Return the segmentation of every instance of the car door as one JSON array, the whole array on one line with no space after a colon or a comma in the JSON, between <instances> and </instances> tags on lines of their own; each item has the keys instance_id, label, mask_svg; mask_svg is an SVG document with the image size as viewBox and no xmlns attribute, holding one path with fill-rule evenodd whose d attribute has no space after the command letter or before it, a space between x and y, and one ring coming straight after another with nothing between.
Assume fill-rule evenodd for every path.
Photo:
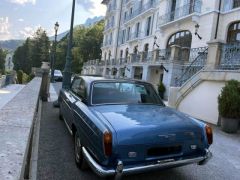
<instances>
[{"instance_id":1,"label":"car door","mask_svg":"<svg viewBox=\"0 0 240 180\"><path fill-rule=\"evenodd\" d=\"M81 79L79 78L75 78L73 81L72 85L71 86L70 90L65 93L65 107L64 107L66 112L64 118L65 116L65 120L68 126L70 127L72 126L73 118L74 118L73 115L72 109L74 104L77 100L76 94L79 92L80 82L81 84Z\"/></svg>"},{"instance_id":2,"label":"car door","mask_svg":"<svg viewBox=\"0 0 240 180\"><path fill-rule=\"evenodd\" d=\"M79 91L77 95L78 96L78 100L74 103L73 108L73 112L74 120L81 138L82 142L86 148L87 147L91 152L95 152L97 155L102 149L102 136L98 136L103 132L98 128L97 124L99 124L92 113L89 109L87 90L87 85L84 80L81 80Z\"/></svg>"}]
</instances>

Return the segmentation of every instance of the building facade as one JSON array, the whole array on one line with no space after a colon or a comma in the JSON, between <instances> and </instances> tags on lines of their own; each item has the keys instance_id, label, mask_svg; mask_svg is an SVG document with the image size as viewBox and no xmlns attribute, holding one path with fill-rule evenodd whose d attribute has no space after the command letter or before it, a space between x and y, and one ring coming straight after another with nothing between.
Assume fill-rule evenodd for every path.
<instances>
[{"instance_id":1,"label":"building facade","mask_svg":"<svg viewBox=\"0 0 240 180\"><path fill-rule=\"evenodd\" d=\"M219 42L222 46L217 50L221 51L217 68L228 69L240 69L240 0L144 0L103 0L103 4L107 5L107 10L105 20L104 38L102 48L102 60L91 60L85 63L83 69L82 74L95 74L117 78L128 78L141 79L150 82L156 87L162 81L166 88L165 99L169 96L170 87L180 87L195 74L206 66L207 59L209 55L209 43L214 42Z\"/></svg>"}]
</instances>

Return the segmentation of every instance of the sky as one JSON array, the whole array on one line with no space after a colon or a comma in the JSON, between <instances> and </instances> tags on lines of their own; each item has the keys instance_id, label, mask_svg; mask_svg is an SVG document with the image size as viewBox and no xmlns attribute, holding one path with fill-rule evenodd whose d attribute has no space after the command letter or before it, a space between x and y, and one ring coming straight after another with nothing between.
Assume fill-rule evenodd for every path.
<instances>
[{"instance_id":1,"label":"sky","mask_svg":"<svg viewBox=\"0 0 240 180\"><path fill-rule=\"evenodd\" d=\"M38 27L44 28L47 32L49 36L54 35L54 25L57 21L60 24L59 33L64 32L69 29L70 25L72 2L72 0L0 0L0 40L21 39L25 39L32 36ZM100 3L103 0L76 0L75 15L75 25L82 24L86 21L87 18L91 18L97 16L104 16L106 11L106 7Z\"/></svg>"}]
</instances>

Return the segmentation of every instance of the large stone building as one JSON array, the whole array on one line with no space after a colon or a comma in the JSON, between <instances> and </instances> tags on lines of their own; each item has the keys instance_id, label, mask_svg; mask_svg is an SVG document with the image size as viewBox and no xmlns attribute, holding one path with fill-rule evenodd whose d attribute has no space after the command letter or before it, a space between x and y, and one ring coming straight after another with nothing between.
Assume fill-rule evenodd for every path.
<instances>
[{"instance_id":1,"label":"large stone building","mask_svg":"<svg viewBox=\"0 0 240 180\"><path fill-rule=\"evenodd\" d=\"M91 60L84 65L82 74L96 74L119 78L119 77L140 79L148 81L157 87L161 80L166 87L165 98L169 100L169 103L183 111L188 107L183 106L187 98L182 98L191 93L198 86L195 82L194 87L190 84L193 80L200 79L208 72L226 73L216 80L221 74L211 74L212 79L207 79L212 82L219 82L214 92L219 92L225 81L231 78L240 79L239 75L240 63L240 0L103 0L102 4L106 4L107 10L105 20L105 26L101 60ZM216 109L217 101L215 96L211 105ZM213 114L206 118L215 118L213 123L216 123L216 111L213 117ZM198 114L189 113L198 117ZM236 74L232 75L233 71Z\"/></svg>"}]
</instances>

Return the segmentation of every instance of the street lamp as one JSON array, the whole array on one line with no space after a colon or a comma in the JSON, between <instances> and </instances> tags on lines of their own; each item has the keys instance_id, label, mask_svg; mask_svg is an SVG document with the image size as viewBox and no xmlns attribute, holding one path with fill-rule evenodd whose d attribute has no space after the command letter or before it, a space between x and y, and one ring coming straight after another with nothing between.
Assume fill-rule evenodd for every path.
<instances>
[{"instance_id":1,"label":"street lamp","mask_svg":"<svg viewBox=\"0 0 240 180\"><path fill-rule=\"evenodd\" d=\"M153 48L156 44L157 48L159 48L159 46L156 42L157 40L157 36L154 36L154 41Z\"/></svg>"},{"instance_id":2,"label":"street lamp","mask_svg":"<svg viewBox=\"0 0 240 180\"><path fill-rule=\"evenodd\" d=\"M199 23L198 25L197 23L195 26L195 35L198 36L198 37L201 41L202 37L198 34L198 31L200 27Z\"/></svg>"},{"instance_id":3,"label":"street lamp","mask_svg":"<svg viewBox=\"0 0 240 180\"><path fill-rule=\"evenodd\" d=\"M73 38L73 28L74 20L75 4L75 0L73 0L72 9L71 21L70 30L68 37L68 47L67 51L66 62L63 74L63 81L62 88L69 89L70 87L71 82L71 78L72 72L71 74L72 57L72 53L71 53L73 42L72 44Z\"/></svg>"},{"instance_id":4,"label":"street lamp","mask_svg":"<svg viewBox=\"0 0 240 180\"><path fill-rule=\"evenodd\" d=\"M55 61L56 53L57 39L57 34L59 27L59 26L58 22L56 22L54 27L55 33L54 49L53 51L54 51L52 56L51 67L51 81L53 84L54 80L54 74L55 68L54 70Z\"/></svg>"}]
</instances>

